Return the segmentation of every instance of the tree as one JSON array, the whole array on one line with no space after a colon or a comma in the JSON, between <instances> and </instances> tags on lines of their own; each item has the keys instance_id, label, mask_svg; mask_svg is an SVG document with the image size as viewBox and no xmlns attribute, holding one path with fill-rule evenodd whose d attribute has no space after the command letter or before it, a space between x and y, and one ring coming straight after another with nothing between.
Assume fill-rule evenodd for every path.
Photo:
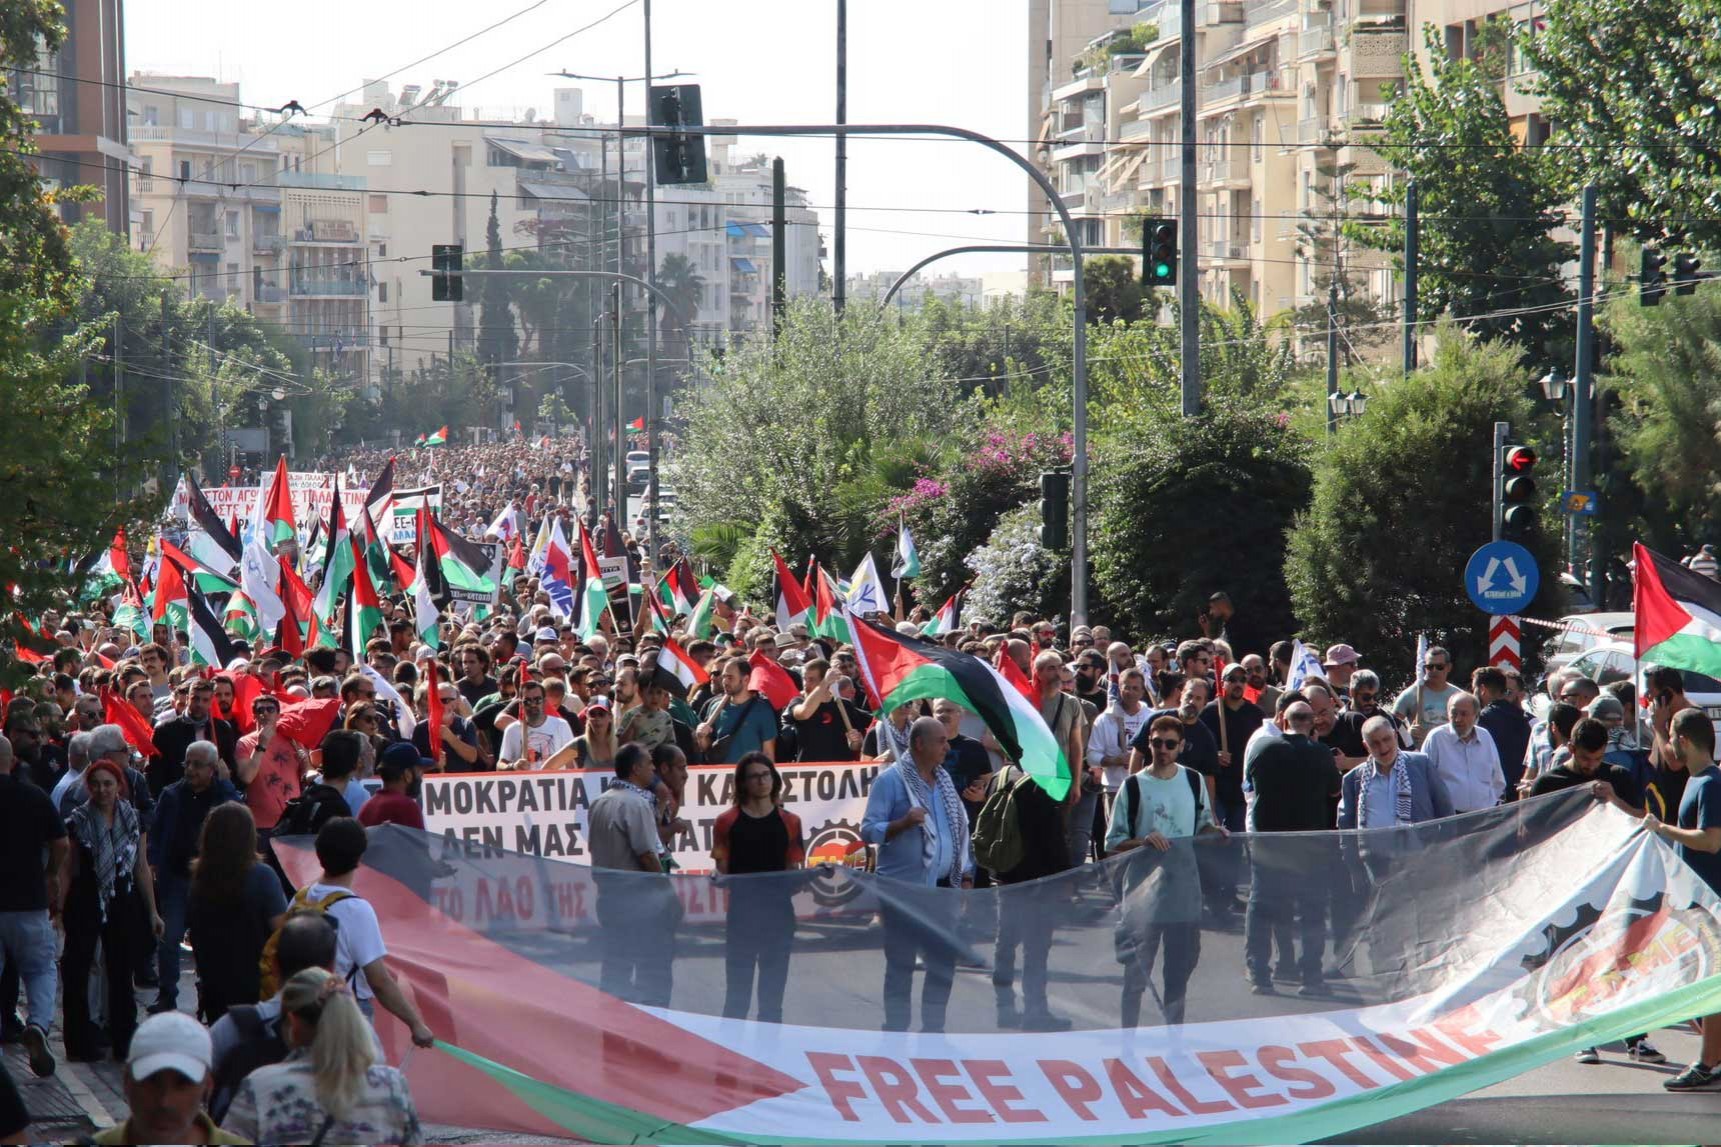
<instances>
[{"instance_id":1,"label":"tree","mask_svg":"<svg viewBox=\"0 0 1721 1147\"><path fill-rule=\"evenodd\" d=\"M1358 278L1347 258L1347 238L1345 227L1356 163L1337 164L1317 161L1311 191L1311 203L1301 212L1296 227L1295 257L1311 265L1310 285L1316 301L1293 310L1293 322L1300 331L1318 332L1322 340L1330 324L1339 329L1339 351L1342 364L1352 367L1362 361L1362 350L1384 343L1392 334L1383 324L1392 318L1391 307L1377 300ZM1335 286L1337 306L1328 314Z\"/></svg>"},{"instance_id":2,"label":"tree","mask_svg":"<svg viewBox=\"0 0 1721 1147\"><path fill-rule=\"evenodd\" d=\"M1557 162L1568 191L1588 182L1597 185L1600 215L1642 241L1683 234L1702 247L1721 245L1721 123L1716 115L1713 78L1721 69L1721 38L1715 34L1715 6L1686 0L1564 0L1542 6L1516 45L1537 75L1533 89L1541 98L1541 114L1558 126Z\"/></svg>"},{"instance_id":3,"label":"tree","mask_svg":"<svg viewBox=\"0 0 1721 1147\"><path fill-rule=\"evenodd\" d=\"M1309 444L1289 430L1285 418L1247 400L1211 395L1202 414L1193 418L1145 418L1121 429L1107 442L1094 470L1095 511L1092 535L1093 581L1119 625L1136 639L1159 635L1194 636L1197 612L1212 592L1226 590L1253 631L1266 637L1291 632L1291 611L1281 566L1287 528L1307 503L1310 489Z\"/></svg>"},{"instance_id":4,"label":"tree","mask_svg":"<svg viewBox=\"0 0 1721 1147\"><path fill-rule=\"evenodd\" d=\"M967 554L967 565L973 572L973 583L963 609L967 616L984 619L995 625L1007 625L1015 611L1026 610L1046 618L1066 615L1070 599L1070 565L1068 552L1044 549L1039 538L1040 513L1037 502L1017 506L1002 514L984 544ZM933 609L941 602L929 602Z\"/></svg>"},{"instance_id":5,"label":"tree","mask_svg":"<svg viewBox=\"0 0 1721 1147\"><path fill-rule=\"evenodd\" d=\"M1618 443L1614 467L1597 466L1607 521L1656 549L1676 556L1721 537L1721 338L1721 296L1707 286L1690 298L1672 297L1656 308L1641 308L1634 299L1619 299L1604 311L1604 327L1614 348L1602 386L1619 397L1620 409L1609 422L1607 439Z\"/></svg>"},{"instance_id":6,"label":"tree","mask_svg":"<svg viewBox=\"0 0 1721 1147\"><path fill-rule=\"evenodd\" d=\"M1419 318L1425 321L1448 315L1474 320L1466 326L1483 339L1502 340L1517 347L1527 366L1570 358L1573 324L1561 267L1576 257L1572 247L1551 237L1556 208L1568 198L1547 150L1519 145L1500 92L1505 71L1504 38L1499 34L1483 38L1484 50L1475 58L1449 59L1437 30L1427 33L1432 70L1426 77L1414 56L1408 57L1405 89L1393 100L1381 137L1369 145L1418 184L1420 209ZM1346 232L1365 245L1396 252L1403 250L1404 225L1401 213L1379 226L1352 221ZM1406 182L1398 180L1357 193L1402 208ZM1606 71L1597 71L1587 81L1602 88Z\"/></svg>"},{"instance_id":7,"label":"tree","mask_svg":"<svg viewBox=\"0 0 1721 1147\"><path fill-rule=\"evenodd\" d=\"M498 276L483 276L478 279L480 304L478 327L478 356L480 361L493 369L497 363L519 360L519 343L511 301L512 295L505 278ZM498 194L492 191L486 233L486 269L499 270L504 267L498 208Z\"/></svg>"},{"instance_id":8,"label":"tree","mask_svg":"<svg viewBox=\"0 0 1721 1147\"><path fill-rule=\"evenodd\" d=\"M1143 292L1134 262L1125 256L1101 256L1082 260L1088 319L1092 323L1127 322L1132 323L1141 320L1143 312Z\"/></svg>"},{"instance_id":9,"label":"tree","mask_svg":"<svg viewBox=\"0 0 1721 1147\"><path fill-rule=\"evenodd\" d=\"M879 503L859 504L849 491L876 467L875 450L909 440L932 440L947 434L954 423L954 398L949 385L928 376L917 339L870 308L850 307L840 320L825 301L792 300L776 341L763 332L705 364L710 383L688 393L682 403L688 423L676 485L690 519L711 526L714 538L736 535L718 528L730 523L748 536L734 552L723 580L738 592L762 594L769 575L771 546L786 556L815 554L833 568L848 571L875 541L874 519ZM897 475L906 482L913 471L903 468Z\"/></svg>"},{"instance_id":10,"label":"tree","mask_svg":"<svg viewBox=\"0 0 1721 1147\"><path fill-rule=\"evenodd\" d=\"M1377 390L1364 415L1343 425L1332 447L1316 462L1312 503L1292 531L1283 573L1309 644L1345 641L1364 651L1371 663L1401 680L1409 673L1418 634L1450 647L1458 666L1486 664L1486 617L1471 603L1462 584L1461 563L1491 537L1492 424L1507 420L1520 435L1534 425L1525 394L1530 382L1512 345L1478 342L1447 326L1439 332L1433 360L1427 367ZM1544 617L1560 615L1564 598L1557 579L1557 527L1550 524L1529 545L1543 569L1538 597L1525 612Z\"/></svg>"}]
</instances>

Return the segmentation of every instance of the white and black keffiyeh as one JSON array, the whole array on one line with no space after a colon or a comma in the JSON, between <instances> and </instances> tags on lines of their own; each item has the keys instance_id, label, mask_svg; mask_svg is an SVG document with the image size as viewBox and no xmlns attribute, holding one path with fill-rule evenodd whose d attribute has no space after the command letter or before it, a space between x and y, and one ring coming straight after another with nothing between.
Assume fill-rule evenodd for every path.
<instances>
[{"instance_id":1,"label":"white and black keffiyeh","mask_svg":"<svg viewBox=\"0 0 1721 1147\"><path fill-rule=\"evenodd\" d=\"M1398 753L1388 777L1381 776L1377 767L1370 763L1363 778L1359 793L1358 823L1360 828L1381 827L1368 824L1369 803L1368 798L1369 786L1377 782L1391 783L1394 787L1394 824L1399 825L1412 824L1412 789L1408 766L1403 753Z\"/></svg>"},{"instance_id":2,"label":"white and black keffiyeh","mask_svg":"<svg viewBox=\"0 0 1721 1147\"><path fill-rule=\"evenodd\" d=\"M895 768L900 772L912 804L926 810L928 817L922 824L922 854L924 866L930 868L936 859L938 835L947 832L952 843L952 867L946 875L952 887L959 887L964 873L970 869L970 845L966 811L959 798L949 773L941 766L936 769L937 783L943 799L944 825L938 825L933 822L934 800L930 787L905 750L898 756Z\"/></svg>"},{"instance_id":3,"label":"white and black keffiyeh","mask_svg":"<svg viewBox=\"0 0 1721 1147\"><path fill-rule=\"evenodd\" d=\"M88 851L97 887L100 922L106 923L110 905L121 882L129 884L135 871L140 832L137 812L130 802L122 799L116 803L112 825L108 824L90 800L78 805L69 817L69 826L76 841Z\"/></svg>"}]
</instances>

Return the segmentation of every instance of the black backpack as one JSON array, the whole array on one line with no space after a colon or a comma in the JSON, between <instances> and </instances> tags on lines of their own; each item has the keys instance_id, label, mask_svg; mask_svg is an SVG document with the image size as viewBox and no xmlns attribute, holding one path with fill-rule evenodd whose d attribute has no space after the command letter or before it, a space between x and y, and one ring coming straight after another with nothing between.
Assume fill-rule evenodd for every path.
<instances>
[{"instance_id":1,"label":"black backpack","mask_svg":"<svg viewBox=\"0 0 1721 1147\"><path fill-rule=\"evenodd\" d=\"M228 1009L226 1014L238 1029L240 1040L214 1067L213 1088L208 1108L210 1116L218 1122L224 1117L241 1082L256 1069L278 1063L286 1058L288 1049L279 1031L279 1022L272 1032L260 1017L257 1005L238 1005Z\"/></svg>"},{"instance_id":2,"label":"black backpack","mask_svg":"<svg viewBox=\"0 0 1721 1147\"><path fill-rule=\"evenodd\" d=\"M278 836L314 835L329 821L338 817L353 815L342 791L322 782L314 782L305 788L301 794L286 803L274 834Z\"/></svg>"}]
</instances>

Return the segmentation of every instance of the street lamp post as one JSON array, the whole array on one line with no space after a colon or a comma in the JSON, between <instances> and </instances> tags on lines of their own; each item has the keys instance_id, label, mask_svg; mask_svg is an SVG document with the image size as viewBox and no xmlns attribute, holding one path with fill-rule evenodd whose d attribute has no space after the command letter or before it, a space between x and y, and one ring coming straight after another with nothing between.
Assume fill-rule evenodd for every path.
<instances>
[{"instance_id":1,"label":"street lamp post","mask_svg":"<svg viewBox=\"0 0 1721 1147\"><path fill-rule=\"evenodd\" d=\"M1359 389L1347 394L1336 389L1328 395L1329 416L1329 426L1335 426L1340 421L1361 417L1365 412L1369 397Z\"/></svg>"}]
</instances>

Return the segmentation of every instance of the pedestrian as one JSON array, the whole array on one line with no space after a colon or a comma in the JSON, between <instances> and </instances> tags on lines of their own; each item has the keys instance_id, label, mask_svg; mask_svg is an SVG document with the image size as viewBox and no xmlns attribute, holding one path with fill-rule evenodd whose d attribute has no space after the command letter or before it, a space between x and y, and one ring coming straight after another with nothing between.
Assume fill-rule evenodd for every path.
<instances>
[{"instance_id":1,"label":"pedestrian","mask_svg":"<svg viewBox=\"0 0 1721 1147\"><path fill-rule=\"evenodd\" d=\"M1337 826L1342 830L1373 829L1409 825L1452 815L1454 810L1447 788L1425 754L1401 749L1396 725L1383 713L1366 721L1362 732L1370 755L1368 763L1344 775Z\"/></svg>"},{"instance_id":2,"label":"pedestrian","mask_svg":"<svg viewBox=\"0 0 1721 1147\"><path fill-rule=\"evenodd\" d=\"M746 1019L752 1003L756 976L759 1022L781 1023L790 955L795 930L794 885L778 877L759 880L726 880L728 899L725 926L725 1018ZM756 873L779 873L801 868L804 861L804 835L799 817L781 807L782 779L774 763L762 753L750 753L737 764L733 784L733 805L715 820L712 856L719 875L730 877Z\"/></svg>"},{"instance_id":3,"label":"pedestrian","mask_svg":"<svg viewBox=\"0 0 1721 1147\"><path fill-rule=\"evenodd\" d=\"M1427 651L1417 681L1400 693L1393 705L1393 711L1408 722L1413 747L1420 748L1429 733L1447 719L1450 699L1463 691L1447 680L1453 667L1450 653L1443 647L1431 646Z\"/></svg>"},{"instance_id":4,"label":"pedestrian","mask_svg":"<svg viewBox=\"0 0 1721 1147\"><path fill-rule=\"evenodd\" d=\"M231 779L231 769L236 757L237 731L233 723L213 715L214 687L210 680L199 679L187 684L185 712L170 714L155 726L153 742L158 754L150 763L146 771L152 790L158 795L181 778L186 750L192 742L203 741L216 746L219 765L217 772L224 779Z\"/></svg>"},{"instance_id":5,"label":"pedestrian","mask_svg":"<svg viewBox=\"0 0 1721 1147\"><path fill-rule=\"evenodd\" d=\"M1262 842L1251 854L1252 874L1245 923L1245 962L1254 994L1275 995L1274 971L1269 965L1270 951L1277 938L1283 978L1290 978L1290 969L1282 966L1293 950L1290 937L1294 924L1300 923L1297 971L1302 996L1325 995L1323 964L1326 936L1326 905L1318 885L1307 877L1312 868L1303 841ZM1307 701L1286 708L1284 734L1266 742L1250 768L1249 783L1256 795L1252 830L1257 833L1314 833L1331 827L1330 803L1340 795L1341 774L1330 749L1313 738L1315 714Z\"/></svg>"},{"instance_id":6,"label":"pedestrian","mask_svg":"<svg viewBox=\"0 0 1721 1147\"><path fill-rule=\"evenodd\" d=\"M775 760L777 720L768 700L748 687L750 677L746 658L736 657L725 663L718 678L722 693L707 705L695 734L695 745L706 763L734 764L748 752L761 751Z\"/></svg>"},{"instance_id":7,"label":"pedestrian","mask_svg":"<svg viewBox=\"0 0 1721 1147\"><path fill-rule=\"evenodd\" d=\"M100 1059L99 1038L104 1033L116 1059L124 1059L137 1024L132 975L140 951L149 952L166 931L156 906L152 873L147 861L148 835L128 796L123 775L110 760L95 760L85 771L84 782L90 798L75 808L65 823L73 845L65 878L65 947L62 965L64 1032L68 1060L88 1062ZM99 1031L91 1016L89 985L99 943L107 987L105 1032Z\"/></svg>"},{"instance_id":8,"label":"pedestrian","mask_svg":"<svg viewBox=\"0 0 1721 1147\"><path fill-rule=\"evenodd\" d=\"M1500 758L1491 735L1477 724L1479 706L1476 696L1458 691L1448 698L1448 722L1429 731L1423 743L1423 751L1446 786L1459 814L1490 808L1499 803L1505 784Z\"/></svg>"},{"instance_id":9,"label":"pedestrian","mask_svg":"<svg viewBox=\"0 0 1721 1147\"><path fill-rule=\"evenodd\" d=\"M1529 718L1511 697L1506 674L1498 667L1484 666L1472 671L1472 690L1481 707L1477 722L1480 727L1488 732L1495 745L1505 783L1505 800L1516 800L1518 786L1523 776L1530 743L1531 725Z\"/></svg>"},{"instance_id":10,"label":"pedestrian","mask_svg":"<svg viewBox=\"0 0 1721 1147\"><path fill-rule=\"evenodd\" d=\"M185 936L192 881L192 866L198 855L206 819L216 806L241 799L231 782L218 778L220 763L216 745L208 741L193 741L182 752L181 777L161 791L149 840L149 861L154 870L156 899L165 926L157 948L158 996L149 1009L152 1014L177 1009L180 974L180 945Z\"/></svg>"},{"instance_id":11,"label":"pedestrian","mask_svg":"<svg viewBox=\"0 0 1721 1147\"><path fill-rule=\"evenodd\" d=\"M1686 708L1675 715L1670 723L1673 745L1690 777L1680 802L1677 826L1667 824L1651 813L1643 818L1644 830L1673 844L1679 855L1713 893L1721 893L1721 771L1715 767L1715 735L1713 723L1702 709ZM1707 1090L1721 1083L1721 1013L1705 1016L1701 1022L1702 1036L1699 1057L1676 1076L1662 1083L1670 1091Z\"/></svg>"},{"instance_id":12,"label":"pedestrian","mask_svg":"<svg viewBox=\"0 0 1721 1147\"><path fill-rule=\"evenodd\" d=\"M1071 1028L1071 1020L1051 1013L1048 992L1048 964L1058 906L1071 898L1068 882L1048 879L1073 867L1062 819L1071 806L1057 801L1018 765L1008 763L995 777L988 773L987 800L1007 790L1016 812L1016 827L1022 858L1008 870L992 874L997 884L1014 887L999 896L992 976L998 1027L1031 1031L1061 1031ZM1022 1004L1017 1007L1014 986L1016 948L1022 953ZM954 704L942 699L937 703L940 708ZM971 824L979 813L971 809Z\"/></svg>"},{"instance_id":13,"label":"pedestrian","mask_svg":"<svg viewBox=\"0 0 1721 1147\"><path fill-rule=\"evenodd\" d=\"M1106 842L1107 852L1127 855L1122 863L1120 916L1114 937L1117 958L1124 968L1119 1024L1128 1030L1139 1025L1142 997L1150 983L1155 958L1161 958L1161 990L1158 995L1166 1024L1180 1024L1185 1020L1187 985L1200 957L1201 879L1194 852L1194 837L1215 832L1225 841L1230 833L1213 821L1205 778L1179 762L1187 726L1175 716L1161 714L1145 729L1150 765L1127 778L1113 807Z\"/></svg>"},{"instance_id":14,"label":"pedestrian","mask_svg":"<svg viewBox=\"0 0 1721 1147\"><path fill-rule=\"evenodd\" d=\"M1152 713L1145 703L1146 679L1141 669L1132 666L1118 672L1116 697L1096 719L1089 736L1086 755L1088 764L1102 768L1108 797L1113 803L1129 770L1130 744L1139 736Z\"/></svg>"},{"instance_id":15,"label":"pedestrian","mask_svg":"<svg viewBox=\"0 0 1721 1147\"><path fill-rule=\"evenodd\" d=\"M1328 684L1337 698L1348 699L1361 658L1359 653L1348 643L1338 643L1328 647L1323 658L1323 670Z\"/></svg>"},{"instance_id":16,"label":"pedestrian","mask_svg":"<svg viewBox=\"0 0 1721 1147\"><path fill-rule=\"evenodd\" d=\"M505 726L498 755L498 770L518 769L529 770L542 769L547 761L575 738L568 721L559 716L546 714L546 692L544 683L533 679L520 687L521 718Z\"/></svg>"},{"instance_id":17,"label":"pedestrian","mask_svg":"<svg viewBox=\"0 0 1721 1147\"><path fill-rule=\"evenodd\" d=\"M607 771L613 770L618 745L614 732L614 715L609 701L601 696L594 696L584 709L585 731L548 760L545 764L546 769L580 768Z\"/></svg>"},{"instance_id":18,"label":"pedestrian","mask_svg":"<svg viewBox=\"0 0 1721 1147\"><path fill-rule=\"evenodd\" d=\"M358 816L358 821L368 829L386 823L395 823L420 831L426 830L422 809L410 794L417 784L427 762L418 755L418 749L409 743L397 742L384 751L379 759L376 771L383 786L365 803Z\"/></svg>"},{"instance_id":19,"label":"pedestrian","mask_svg":"<svg viewBox=\"0 0 1721 1147\"><path fill-rule=\"evenodd\" d=\"M260 962L267 940L279 926L286 910L286 899L274 872L259 861L257 832L250 811L241 803L229 802L212 809L202 824L198 850L190 868L189 901L185 915L197 973L199 1016L212 1025L235 1004L255 1004L259 999Z\"/></svg>"},{"instance_id":20,"label":"pedestrian","mask_svg":"<svg viewBox=\"0 0 1721 1147\"><path fill-rule=\"evenodd\" d=\"M0 969L15 970L25 993L27 1021L18 1035L27 1051L31 1070L40 1077L53 1074L57 1065L48 1046L48 1033L52 1025L56 990L55 956L57 939L51 917L60 915L64 901L63 875L70 849L66 827L46 793L19 777L11 743L0 737ZM122 977L128 991L131 983L129 970ZM8 1001L8 1020L13 1006Z\"/></svg>"},{"instance_id":21,"label":"pedestrian","mask_svg":"<svg viewBox=\"0 0 1721 1147\"><path fill-rule=\"evenodd\" d=\"M833 680L838 677L824 658L814 658L804 663L802 669L805 691L785 710L784 719L794 730L798 751L796 760L811 762L851 761L859 758L870 716L853 704L834 695Z\"/></svg>"},{"instance_id":22,"label":"pedestrian","mask_svg":"<svg viewBox=\"0 0 1721 1147\"><path fill-rule=\"evenodd\" d=\"M321 870L316 880L295 894L288 910L314 908L329 914L337 928L336 975L350 985L358 1007L369 1018L378 1002L408 1028L415 1046L430 1047L435 1037L387 964L387 950L374 907L353 891L357 869L369 844L364 827L351 817L336 817L324 825L315 838L315 851Z\"/></svg>"},{"instance_id":23,"label":"pedestrian","mask_svg":"<svg viewBox=\"0 0 1721 1147\"><path fill-rule=\"evenodd\" d=\"M310 762L303 749L290 738L275 732L282 708L279 698L264 693L254 699L251 706L256 728L238 739L235 778L252 813L260 835L265 841L273 833L288 802L300 795Z\"/></svg>"},{"instance_id":24,"label":"pedestrian","mask_svg":"<svg viewBox=\"0 0 1721 1147\"><path fill-rule=\"evenodd\" d=\"M248 1141L263 1143L366 1143L417 1144L422 1136L416 1108L404 1075L380 1061L372 1032L343 978L320 968L309 968L295 974L282 989L282 1033L292 1053L281 1063L258 1068L240 1084L221 1128Z\"/></svg>"},{"instance_id":25,"label":"pedestrian","mask_svg":"<svg viewBox=\"0 0 1721 1147\"><path fill-rule=\"evenodd\" d=\"M98 1144L245 1144L251 1140L218 1128L204 1107L212 1086L210 1034L192 1018L176 1011L151 1016L135 1031L129 1052L123 1084L128 1116L118 1124L98 1133L89 1141Z\"/></svg>"},{"instance_id":26,"label":"pedestrian","mask_svg":"<svg viewBox=\"0 0 1721 1147\"><path fill-rule=\"evenodd\" d=\"M871 787L861 829L861 839L878 848L876 873L925 888L972 888L974 868L966 813L943 762L948 755L948 732L935 718L918 718L908 728L907 749L890 768L881 768ZM912 1015L913 976L918 958L925 970L921 999L921 1032L943 1031L957 953L949 943L928 930L914 911L884 902L881 906L885 962L884 995L884 1031L906 1031ZM956 898L924 895L913 897L917 912L954 916Z\"/></svg>"},{"instance_id":27,"label":"pedestrian","mask_svg":"<svg viewBox=\"0 0 1721 1147\"><path fill-rule=\"evenodd\" d=\"M682 915L680 903L664 871L655 802L650 790L656 776L652 755L636 743L619 748L614 761L615 779L591 805L588 814L588 844L598 897L596 911L601 934L600 989L613 996L647 1006L669 1006L673 984L674 934Z\"/></svg>"}]
</instances>

